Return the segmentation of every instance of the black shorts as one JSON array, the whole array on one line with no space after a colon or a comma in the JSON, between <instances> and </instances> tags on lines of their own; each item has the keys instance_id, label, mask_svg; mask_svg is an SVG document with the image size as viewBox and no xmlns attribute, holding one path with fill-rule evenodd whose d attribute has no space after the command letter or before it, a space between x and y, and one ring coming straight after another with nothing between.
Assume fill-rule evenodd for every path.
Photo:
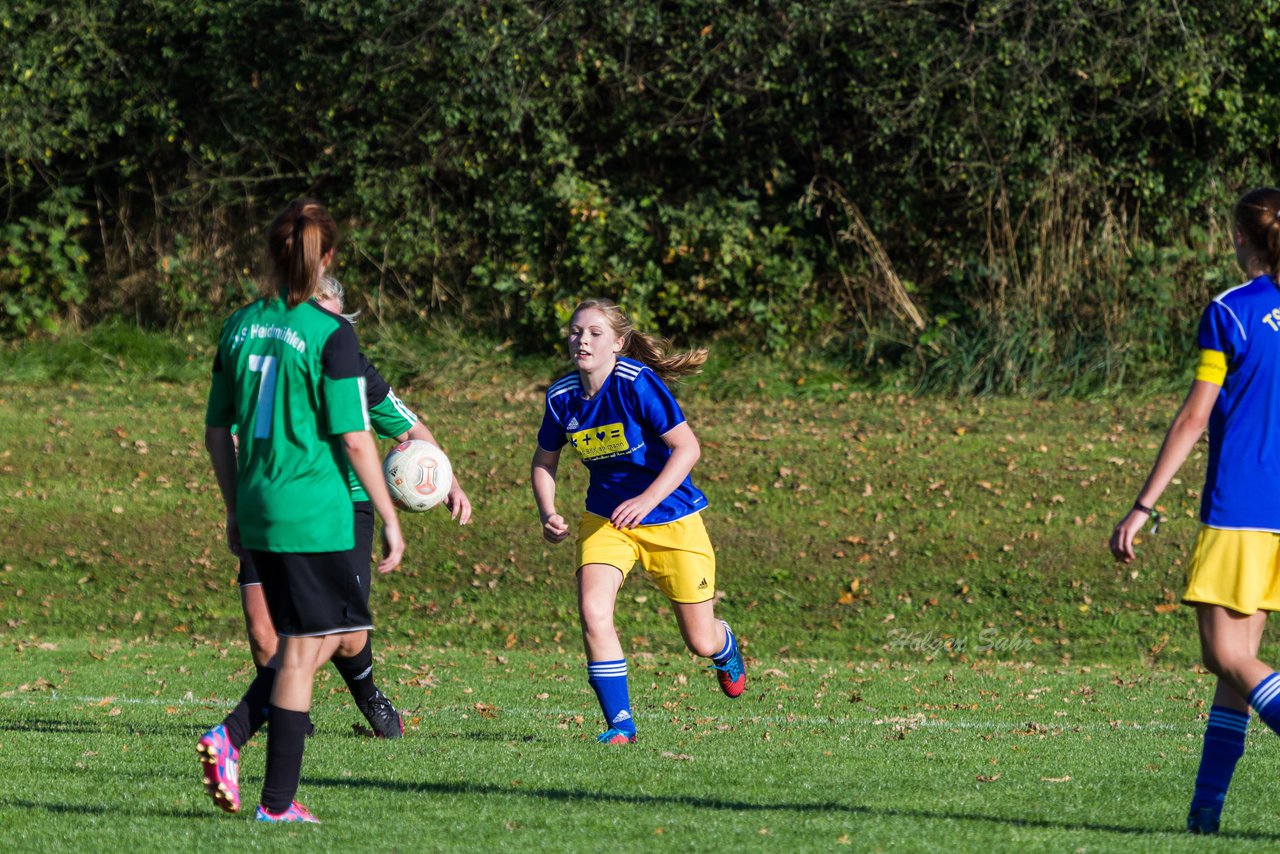
<instances>
[{"instance_id":1,"label":"black shorts","mask_svg":"<svg viewBox=\"0 0 1280 854\"><path fill-rule=\"evenodd\" d=\"M368 603L370 590L370 560L373 532L373 512L370 502L359 502L354 507L356 543L352 550L317 553L279 553L250 551L251 559L241 563L241 585L246 585L246 574L255 575L263 591L277 634L288 637L313 636L372 629L373 623Z\"/></svg>"},{"instance_id":2,"label":"black shorts","mask_svg":"<svg viewBox=\"0 0 1280 854\"><path fill-rule=\"evenodd\" d=\"M373 508L370 501L353 502L355 545L350 552L352 567L357 579L363 590L366 602L370 593L371 562L375 521ZM262 584L252 557L245 557L240 562L237 582L240 587L258 585Z\"/></svg>"}]
</instances>

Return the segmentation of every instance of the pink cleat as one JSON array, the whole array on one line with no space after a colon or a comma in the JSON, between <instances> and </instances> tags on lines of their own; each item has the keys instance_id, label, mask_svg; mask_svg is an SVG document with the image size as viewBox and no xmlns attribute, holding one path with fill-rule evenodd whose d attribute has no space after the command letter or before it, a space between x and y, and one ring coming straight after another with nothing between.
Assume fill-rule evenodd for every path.
<instances>
[{"instance_id":1,"label":"pink cleat","mask_svg":"<svg viewBox=\"0 0 1280 854\"><path fill-rule=\"evenodd\" d=\"M254 821L268 823L320 823L303 805L294 800L289 807L282 813L274 814L261 805L258 806Z\"/></svg>"},{"instance_id":2,"label":"pink cleat","mask_svg":"<svg viewBox=\"0 0 1280 854\"><path fill-rule=\"evenodd\" d=\"M197 750L202 767L206 791L216 806L228 813L237 813L240 809L240 801L238 781L238 768L239 750L231 744L224 725L219 725L204 734L198 741Z\"/></svg>"}]
</instances>

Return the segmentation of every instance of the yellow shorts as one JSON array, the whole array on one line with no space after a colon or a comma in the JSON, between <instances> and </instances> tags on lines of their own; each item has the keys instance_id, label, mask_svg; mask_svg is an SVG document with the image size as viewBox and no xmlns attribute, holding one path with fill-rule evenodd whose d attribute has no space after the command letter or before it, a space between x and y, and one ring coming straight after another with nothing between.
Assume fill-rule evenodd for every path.
<instances>
[{"instance_id":1,"label":"yellow shorts","mask_svg":"<svg viewBox=\"0 0 1280 854\"><path fill-rule=\"evenodd\" d=\"M1187 587L1183 597L1183 602L1219 605L1243 614L1252 614L1259 610L1280 612L1280 534L1261 531L1226 530L1201 526L1189 565Z\"/></svg>"},{"instance_id":2,"label":"yellow shorts","mask_svg":"<svg viewBox=\"0 0 1280 854\"><path fill-rule=\"evenodd\" d=\"M616 567L626 576L637 562L653 577L661 591L673 602L685 604L699 603L712 598L715 592L715 555L700 514L692 514L670 523L637 527L626 530L615 528L608 519L585 512L580 523L577 544L578 565L603 564Z\"/></svg>"}]
</instances>

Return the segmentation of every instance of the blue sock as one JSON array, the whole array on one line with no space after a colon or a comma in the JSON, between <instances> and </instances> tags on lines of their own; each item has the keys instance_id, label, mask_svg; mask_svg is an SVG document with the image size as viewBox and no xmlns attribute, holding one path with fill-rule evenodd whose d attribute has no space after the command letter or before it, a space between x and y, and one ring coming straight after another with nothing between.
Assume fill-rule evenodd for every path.
<instances>
[{"instance_id":1,"label":"blue sock","mask_svg":"<svg viewBox=\"0 0 1280 854\"><path fill-rule=\"evenodd\" d=\"M1249 697L1249 703L1266 725L1276 733L1280 735L1280 674L1273 672L1255 687Z\"/></svg>"},{"instance_id":2,"label":"blue sock","mask_svg":"<svg viewBox=\"0 0 1280 854\"><path fill-rule=\"evenodd\" d=\"M737 646L735 637L727 623L721 621L724 626L726 634L726 640L724 648L717 654L712 657L713 663L720 666L724 666L737 652Z\"/></svg>"},{"instance_id":3,"label":"blue sock","mask_svg":"<svg viewBox=\"0 0 1280 854\"><path fill-rule=\"evenodd\" d=\"M1191 811L1208 806L1221 810L1236 764L1243 754L1245 747L1245 735L1249 719L1249 714L1215 704L1211 709L1205 733L1202 756L1195 784L1195 790L1191 804Z\"/></svg>"},{"instance_id":4,"label":"blue sock","mask_svg":"<svg viewBox=\"0 0 1280 854\"><path fill-rule=\"evenodd\" d=\"M589 683L596 695L608 726L632 735L636 734L635 724L631 714L627 676L626 659L611 661L589 662L587 666Z\"/></svg>"}]
</instances>

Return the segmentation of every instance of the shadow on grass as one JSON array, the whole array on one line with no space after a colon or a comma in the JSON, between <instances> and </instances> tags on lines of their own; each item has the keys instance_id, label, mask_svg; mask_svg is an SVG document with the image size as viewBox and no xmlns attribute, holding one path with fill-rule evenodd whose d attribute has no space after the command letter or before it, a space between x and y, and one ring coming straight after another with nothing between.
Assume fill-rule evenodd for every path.
<instances>
[{"instance_id":1,"label":"shadow on grass","mask_svg":"<svg viewBox=\"0 0 1280 854\"><path fill-rule=\"evenodd\" d=\"M32 811L39 811L51 814L84 815L130 815L140 817L145 816L170 819L187 819L206 820L223 818L224 814L210 810L151 808L138 809L135 801L127 809L119 804L73 804L57 802L40 802L28 800L0 797L0 809L10 809Z\"/></svg>"},{"instance_id":2,"label":"shadow on grass","mask_svg":"<svg viewBox=\"0 0 1280 854\"><path fill-rule=\"evenodd\" d=\"M510 743L534 743L541 740L532 734L514 735L509 732L440 731L419 734L415 733L415 737L430 738L453 741L469 741Z\"/></svg>"},{"instance_id":3,"label":"shadow on grass","mask_svg":"<svg viewBox=\"0 0 1280 854\"><path fill-rule=\"evenodd\" d=\"M941 821L966 821L1025 828L1068 831L1094 831L1132 836L1163 835L1187 835L1178 827L1138 826L1028 818L1010 818L966 812L870 806L832 801L808 803L760 803L699 797L636 795L547 788L506 787L488 784L433 783L418 784L360 778L316 778L304 775L303 785L344 787L361 786L408 794L463 795L509 795L555 801L611 802L639 806L682 806L702 809L746 812L841 813L858 816ZM1220 833L1222 839L1280 843L1280 833L1240 831Z\"/></svg>"},{"instance_id":4,"label":"shadow on grass","mask_svg":"<svg viewBox=\"0 0 1280 854\"><path fill-rule=\"evenodd\" d=\"M0 721L0 732L23 733L114 735L118 737L189 735L193 742L206 729L184 721L160 722L142 722L118 718L102 721L79 719L30 718L21 720Z\"/></svg>"},{"instance_id":5,"label":"shadow on grass","mask_svg":"<svg viewBox=\"0 0 1280 854\"><path fill-rule=\"evenodd\" d=\"M7 732L93 734L100 734L110 731L113 727L105 723L97 723L83 720L67 719L29 718L19 721L8 721L0 722L0 731Z\"/></svg>"}]
</instances>

